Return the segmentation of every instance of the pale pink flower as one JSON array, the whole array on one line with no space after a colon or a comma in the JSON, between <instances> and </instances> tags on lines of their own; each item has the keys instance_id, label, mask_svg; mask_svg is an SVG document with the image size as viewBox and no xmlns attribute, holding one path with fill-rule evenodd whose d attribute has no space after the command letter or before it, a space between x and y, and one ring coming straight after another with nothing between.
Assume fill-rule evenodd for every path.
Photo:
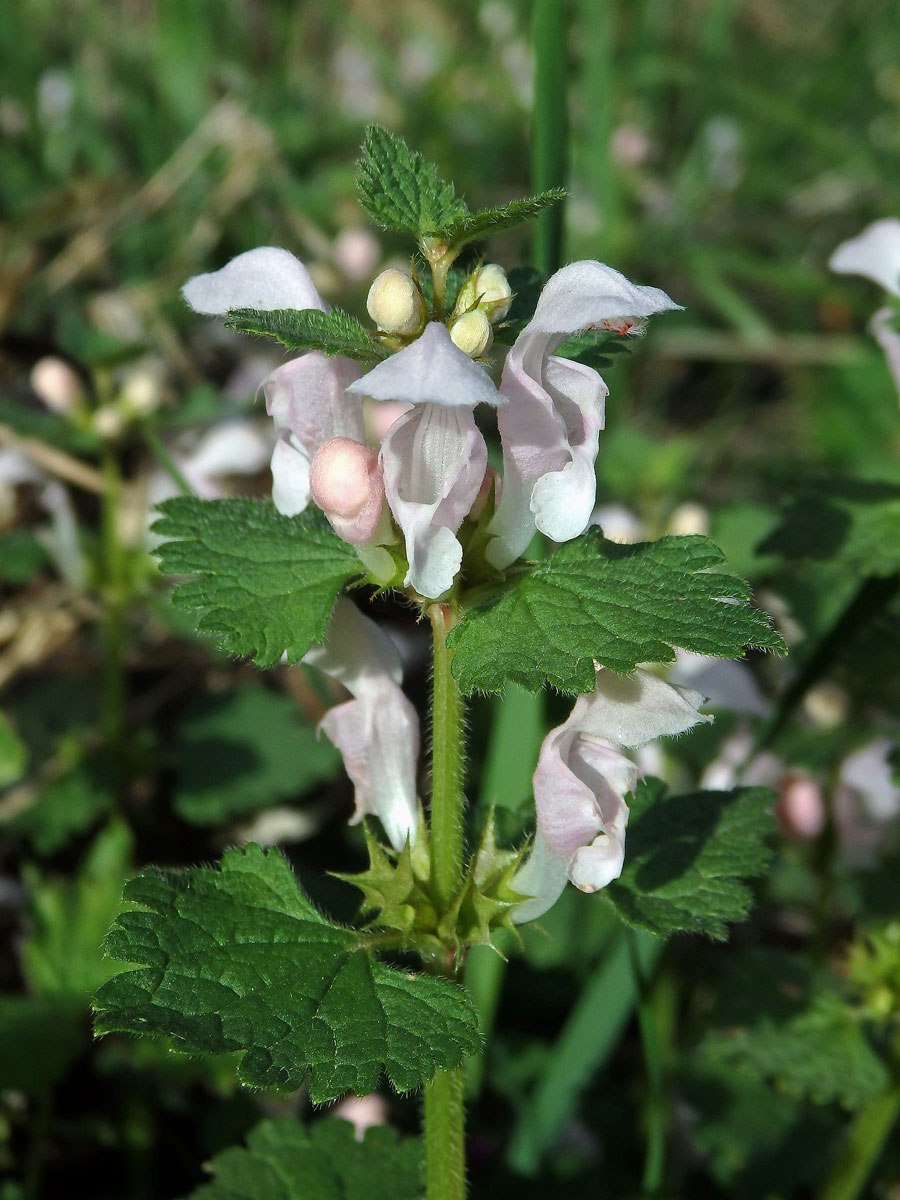
<instances>
[{"instance_id":1,"label":"pale pink flower","mask_svg":"<svg viewBox=\"0 0 900 1200\"><path fill-rule=\"evenodd\" d=\"M451 587L462 561L462 547L455 535L478 495L487 465L487 446L474 421L473 408L480 403L496 406L504 402L484 370L453 344L445 325L432 321L416 341L383 362L348 388L349 393L368 396L377 401L403 401L414 407L390 426L380 449L388 506L404 535L409 570L403 583L424 597L436 599Z\"/></svg>"},{"instance_id":2,"label":"pale pink flower","mask_svg":"<svg viewBox=\"0 0 900 1200\"><path fill-rule=\"evenodd\" d=\"M532 852L511 883L518 893L532 898L513 908L513 920L520 924L538 918L556 902L568 879L583 891L592 892L605 887L622 873L628 810L626 796L633 792L641 775L638 768L621 750L638 747L659 737L679 734L707 718L698 712L703 694L669 685L643 669L625 677L601 668L597 671L595 691L579 697L567 722L549 732L543 743L534 780L537 825Z\"/></svg>"},{"instance_id":3,"label":"pale pink flower","mask_svg":"<svg viewBox=\"0 0 900 1200\"><path fill-rule=\"evenodd\" d=\"M362 374L356 362L311 351L281 366L263 382L267 410L273 418L278 439L272 456L273 500L278 511L290 517L305 510L310 500L309 474L312 457L323 443L338 436L364 441L363 407L358 397L347 396L345 388ZM218 271L193 277L181 291L194 311L220 316L240 307L272 312L281 309L329 311L305 266L283 248L265 247L242 253Z\"/></svg>"},{"instance_id":4,"label":"pale pink flower","mask_svg":"<svg viewBox=\"0 0 900 1200\"><path fill-rule=\"evenodd\" d=\"M653 313L680 307L658 288L635 286L618 272L600 262L582 261L567 265L550 278L541 295L531 321L520 334L506 359L499 391L511 402L499 410L499 425L504 455L504 484L500 503L489 528L495 536L486 553L496 567L505 568L524 552L536 529L555 541L562 542L579 536L588 526L596 499L595 463L605 418L606 386L595 369L554 355L554 351L571 335L593 328L613 328L625 331Z\"/></svg>"},{"instance_id":5,"label":"pale pink flower","mask_svg":"<svg viewBox=\"0 0 900 1200\"><path fill-rule=\"evenodd\" d=\"M402 691L402 665L399 653L388 635L347 598L340 597L336 602L324 644L310 649L303 661L323 671L344 685L354 698L328 710L319 727L342 754L347 772L355 786L356 822L366 815L378 816L392 846L398 851L415 838L418 821L416 780L419 745L419 725L417 712Z\"/></svg>"}]
</instances>

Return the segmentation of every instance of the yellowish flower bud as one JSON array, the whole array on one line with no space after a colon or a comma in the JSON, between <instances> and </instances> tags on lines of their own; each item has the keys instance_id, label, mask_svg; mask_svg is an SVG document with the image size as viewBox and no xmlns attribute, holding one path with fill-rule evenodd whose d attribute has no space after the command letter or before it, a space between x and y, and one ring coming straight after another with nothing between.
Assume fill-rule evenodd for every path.
<instances>
[{"instance_id":1,"label":"yellowish flower bud","mask_svg":"<svg viewBox=\"0 0 900 1200\"><path fill-rule=\"evenodd\" d=\"M488 317L479 309L475 309L457 318L450 330L451 339L457 347L473 358L483 355L490 349L493 341L493 331Z\"/></svg>"},{"instance_id":2,"label":"yellowish flower bud","mask_svg":"<svg viewBox=\"0 0 900 1200\"><path fill-rule=\"evenodd\" d=\"M416 284L408 274L396 268L389 268L378 275L371 285L367 300L367 312L381 331L407 336L415 336L424 328L426 316L424 300Z\"/></svg>"},{"instance_id":3,"label":"yellowish flower bud","mask_svg":"<svg viewBox=\"0 0 900 1200\"><path fill-rule=\"evenodd\" d=\"M489 263L481 267L477 274L476 291L480 296L479 307L485 311L492 323L502 320L507 314L511 305L512 293L505 271L499 264Z\"/></svg>"}]
</instances>

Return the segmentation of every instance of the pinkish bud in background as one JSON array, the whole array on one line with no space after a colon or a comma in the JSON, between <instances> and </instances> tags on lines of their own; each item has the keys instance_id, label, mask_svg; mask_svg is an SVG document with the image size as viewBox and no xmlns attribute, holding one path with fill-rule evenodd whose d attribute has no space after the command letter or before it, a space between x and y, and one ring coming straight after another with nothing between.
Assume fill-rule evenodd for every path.
<instances>
[{"instance_id":1,"label":"pinkish bud in background","mask_svg":"<svg viewBox=\"0 0 900 1200\"><path fill-rule=\"evenodd\" d=\"M370 543L376 535L385 506L383 473L378 461L378 452L348 438L335 438L324 443L317 451L312 461L310 476L310 487L313 500L322 509L338 535L347 542L358 545Z\"/></svg>"},{"instance_id":2,"label":"pinkish bud in background","mask_svg":"<svg viewBox=\"0 0 900 1200\"><path fill-rule=\"evenodd\" d=\"M781 829L788 837L800 840L810 840L819 836L824 828L827 814L821 787L812 777L802 773L792 773L785 778L780 787L778 800L775 809L775 815Z\"/></svg>"},{"instance_id":3,"label":"pinkish bud in background","mask_svg":"<svg viewBox=\"0 0 900 1200\"><path fill-rule=\"evenodd\" d=\"M364 228L350 228L342 231L335 240L333 248L333 255L336 266L350 280L356 281L368 278L377 265L380 254L380 247L378 241L370 231Z\"/></svg>"},{"instance_id":4,"label":"pinkish bud in background","mask_svg":"<svg viewBox=\"0 0 900 1200\"><path fill-rule=\"evenodd\" d=\"M47 407L56 412L65 415L71 414L83 397L83 390L80 378L70 365L60 358L46 355L34 364L30 374L30 384L34 392Z\"/></svg>"}]
</instances>

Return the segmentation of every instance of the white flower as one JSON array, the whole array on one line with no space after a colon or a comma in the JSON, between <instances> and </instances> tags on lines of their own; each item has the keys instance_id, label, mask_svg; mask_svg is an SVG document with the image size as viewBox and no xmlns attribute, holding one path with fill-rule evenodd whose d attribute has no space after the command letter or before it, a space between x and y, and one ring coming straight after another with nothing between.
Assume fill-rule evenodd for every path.
<instances>
[{"instance_id":1,"label":"white flower","mask_svg":"<svg viewBox=\"0 0 900 1200\"><path fill-rule=\"evenodd\" d=\"M510 883L515 891L532 898L514 907L513 918L517 924L537 919L556 902L568 879L585 892L600 890L620 875L623 866L628 809L625 797L634 791L641 772L621 749L637 747L656 738L680 734L706 718L697 711L703 694L669 685L643 669L625 677L601 668L597 671L595 692L579 697L567 722L549 732L543 743L534 780L537 826L532 853Z\"/></svg>"},{"instance_id":2,"label":"white flower","mask_svg":"<svg viewBox=\"0 0 900 1200\"><path fill-rule=\"evenodd\" d=\"M493 564L502 570L524 552L536 528L558 543L578 536L588 527L595 500L595 463L605 416L606 385L594 369L552 354L572 334L596 327L626 328L650 314L680 307L658 288L636 286L614 269L595 261L580 261L564 267L547 281L532 319L519 336L507 357L499 390L511 401L499 411L499 424L504 456L503 490L490 530L495 536L486 553Z\"/></svg>"},{"instance_id":3,"label":"white flower","mask_svg":"<svg viewBox=\"0 0 900 1200\"><path fill-rule=\"evenodd\" d=\"M462 547L455 535L479 493L487 465L487 448L471 411L479 402L495 406L504 402L484 370L454 345L444 324L432 322L417 341L381 363L347 390L380 401L403 401L414 407L392 424L382 443L381 456L387 502L404 535L409 569L404 583L426 598L438 598L451 587L462 561Z\"/></svg>"},{"instance_id":4,"label":"white flower","mask_svg":"<svg viewBox=\"0 0 900 1200\"><path fill-rule=\"evenodd\" d=\"M834 272L864 276L878 284L900 299L900 219L883 219L870 224L861 234L840 244L830 257L829 266Z\"/></svg>"},{"instance_id":5,"label":"white flower","mask_svg":"<svg viewBox=\"0 0 900 1200\"><path fill-rule=\"evenodd\" d=\"M856 237L840 244L833 253L829 262L830 268L839 273L860 275L878 284L895 297L900 298L900 220L889 218L874 222ZM869 331L881 347L896 387L900 393L900 334L896 327L897 314L891 307L881 307L873 315L869 324Z\"/></svg>"},{"instance_id":6,"label":"white flower","mask_svg":"<svg viewBox=\"0 0 900 1200\"><path fill-rule=\"evenodd\" d=\"M272 456L273 500L278 511L290 517L304 511L310 500L309 475L312 458L323 443L339 436L364 442L364 426L361 400L345 393L347 385L360 377L360 368L349 359L310 352L278 368L263 382L267 410L273 418L278 439ZM290 252L274 247L263 247L240 254L219 271L192 277L181 291L195 312L221 316L240 307L272 312L280 309L330 311L321 298L307 269Z\"/></svg>"},{"instance_id":7,"label":"white flower","mask_svg":"<svg viewBox=\"0 0 900 1200\"><path fill-rule=\"evenodd\" d=\"M416 776L419 747L419 725L417 713L401 689L402 667L399 653L387 634L345 597L337 600L323 645L311 648L303 660L332 676L346 687L354 698L329 710L319 727L343 754L346 769L355 787L356 821L369 814L379 817L392 846L401 851L408 840L414 841L418 820Z\"/></svg>"}]
</instances>

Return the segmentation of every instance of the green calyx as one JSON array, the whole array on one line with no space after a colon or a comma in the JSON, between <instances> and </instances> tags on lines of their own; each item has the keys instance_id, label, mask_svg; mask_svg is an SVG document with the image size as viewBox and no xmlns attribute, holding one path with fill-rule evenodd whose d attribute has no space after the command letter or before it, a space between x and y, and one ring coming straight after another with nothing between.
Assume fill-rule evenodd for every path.
<instances>
[{"instance_id":1,"label":"green calyx","mask_svg":"<svg viewBox=\"0 0 900 1200\"><path fill-rule=\"evenodd\" d=\"M510 886L529 847L509 851L496 846L493 812L490 814L476 851L470 858L462 884L446 910L441 911L431 880L430 838L423 822L414 845L407 844L399 853L384 846L366 825L365 834L370 861L367 871L336 876L358 888L363 894L362 912L368 915L367 928L374 930L397 930L400 948L417 950L424 955L446 958L448 950L457 961L467 947L475 945L495 946L493 933L500 928L513 929L510 910L525 898Z\"/></svg>"}]
</instances>

